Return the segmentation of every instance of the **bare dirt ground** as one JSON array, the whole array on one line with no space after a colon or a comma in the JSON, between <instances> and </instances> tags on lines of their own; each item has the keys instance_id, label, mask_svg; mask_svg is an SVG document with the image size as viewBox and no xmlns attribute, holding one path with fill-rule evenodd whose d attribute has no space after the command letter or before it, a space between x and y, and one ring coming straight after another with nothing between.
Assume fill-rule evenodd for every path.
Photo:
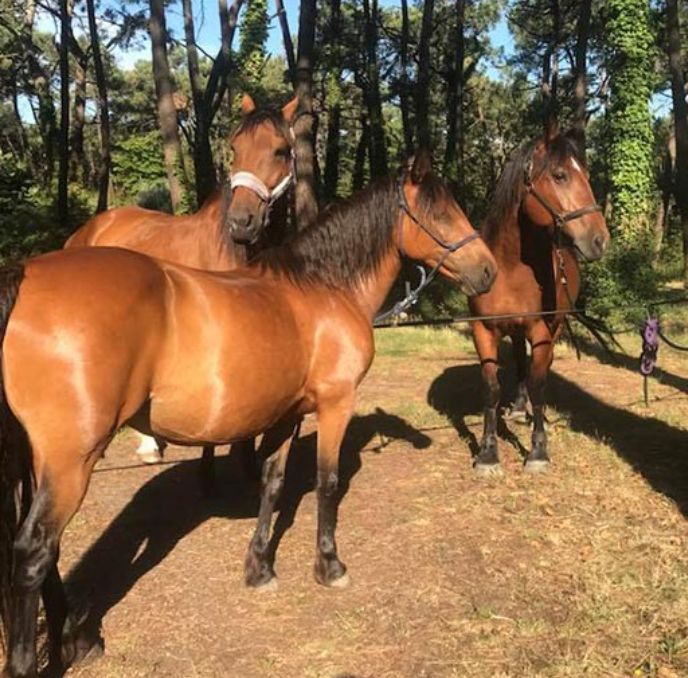
<instances>
[{"instance_id":1,"label":"bare dirt ground","mask_svg":"<svg viewBox=\"0 0 688 678\"><path fill-rule=\"evenodd\" d=\"M219 499L204 502L197 485L198 450L171 449L163 466L138 467L131 433L121 433L96 470L86 501L63 540L62 568L73 600L92 625L100 625L106 651L101 659L69 672L80 678L490 678L651 676L669 678L688 676L688 357L661 350L662 382L652 382L650 408L645 408L634 358L622 358L619 366L599 363L591 346L579 363L570 349L560 348L550 384L549 435L553 467L547 477L526 477L520 456L529 443L529 429L512 423L503 426L501 448L505 476L485 481L473 477L470 458L481 432L479 372L467 339L449 330L392 330L379 334L379 356L360 392L358 412L346 441L342 461L346 490L340 509L338 545L352 579L348 590L327 590L315 584L311 572L315 546L314 439L311 421L287 468L287 493L277 520L281 536L276 561L280 587L277 593L257 594L243 587L243 558L257 511L257 487L244 482L238 464L222 450L218 460Z\"/></svg>"}]
</instances>

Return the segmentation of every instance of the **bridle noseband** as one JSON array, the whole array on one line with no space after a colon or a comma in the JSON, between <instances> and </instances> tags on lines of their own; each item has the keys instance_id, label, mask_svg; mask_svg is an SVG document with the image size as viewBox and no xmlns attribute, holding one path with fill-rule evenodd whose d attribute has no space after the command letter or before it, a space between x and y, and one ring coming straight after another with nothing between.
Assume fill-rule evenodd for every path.
<instances>
[{"instance_id":1,"label":"bridle noseband","mask_svg":"<svg viewBox=\"0 0 688 678\"><path fill-rule=\"evenodd\" d=\"M603 207L596 203L568 212L563 213L556 210L540 191L536 188L532 174L532 167L533 163L532 156L526 166L524 174L524 182L526 189L526 193L532 194L551 216L553 220L553 226L555 238L559 238L564 229L566 223L572 221L588 214L599 212L603 212Z\"/></svg>"},{"instance_id":2,"label":"bridle noseband","mask_svg":"<svg viewBox=\"0 0 688 678\"><path fill-rule=\"evenodd\" d=\"M447 256L474 240L481 237L479 232L475 231L467 236L459 240L452 243L448 243L435 234L412 213L409 206L403 189L405 173L401 173L397 182L398 203L401 210L433 240L437 244L445 250L438 266L439 267ZM401 217L399 223L399 247L404 256L405 252L403 245L403 217Z\"/></svg>"}]
</instances>

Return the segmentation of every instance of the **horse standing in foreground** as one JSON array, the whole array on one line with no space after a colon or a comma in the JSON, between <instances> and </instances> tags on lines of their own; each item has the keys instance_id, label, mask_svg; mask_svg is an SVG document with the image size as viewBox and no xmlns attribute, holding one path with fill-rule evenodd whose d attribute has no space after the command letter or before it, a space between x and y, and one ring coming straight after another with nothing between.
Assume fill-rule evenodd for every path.
<instances>
[{"instance_id":1,"label":"horse standing in foreground","mask_svg":"<svg viewBox=\"0 0 688 678\"><path fill-rule=\"evenodd\" d=\"M580 287L580 274L577 261L593 261L602 258L610 239L601 207L597 205L573 133L552 135L525 146L506 166L496 187L494 200L483 230L483 235L498 264L499 274L490 292L468 301L473 315L510 315L506 319L480 320L473 322L473 339L480 360L485 393L484 430L479 453L475 461L476 472L481 476L500 472L496 431L500 391L497 356L498 345L503 336L511 336L517 371L518 391L510 416L527 420L527 402L529 396L533 410L532 449L525 461L525 471L543 472L549 464L544 418L546 378L553 359L553 344L562 331L566 311L573 309ZM529 375L526 360L526 340L531 345L532 361Z\"/></svg>"},{"instance_id":2,"label":"horse standing in foreground","mask_svg":"<svg viewBox=\"0 0 688 678\"><path fill-rule=\"evenodd\" d=\"M242 266L261 249L282 243L288 233L289 190L296 181L291 124L298 106L298 99L294 98L278 112L257 110L251 97L245 94L241 103L242 120L231 138L233 156L229 182L215 191L195 215L176 216L135 206L113 208L94 217L71 236L65 245L65 250L79 247L108 246L123 247L165 260L208 271L228 271ZM142 435L137 453L145 463L157 463L161 458L158 442L152 437ZM200 478L207 494L214 484L213 447L205 447ZM254 447L252 441L243 441L238 447L246 469L255 474Z\"/></svg>"},{"instance_id":3,"label":"horse standing in foreground","mask_svg":"<svg viewBox=\"0 0 688 678\"><path fill-rule=\"evenodd\" d=\"M340 445L353 411L356 388L367 372L374 355L372 322L401 268L401 253L434 266L470 294L488 291L497 271L494 259L441 181L430 173L429 158L420 155L409 172L377 184L329 211L313 226L280 247L265 251L245 270L223 273L198 271L118 248L83 248L52 253L0 270L0 337L2 341L2 436L0 440L0 571L3 626L7 632L7 674L12 678L36 677L36 622L39 594L44 596L53 661L69 664L77 657L77 626L69 614L57 563L61 535L83 500L94 465L124 423L182 445L223 444L265 432L264 442L274 454L265 466L258 525L247 558L247 582L260 586L272 573L267 551L271 508L284 479L283 459L296 423L307 413L318 414L317 470L318 523L315 577L322 585L337 586L346 582L346 568L338 558L335 536Z\"/></svg>"}]
</instances>

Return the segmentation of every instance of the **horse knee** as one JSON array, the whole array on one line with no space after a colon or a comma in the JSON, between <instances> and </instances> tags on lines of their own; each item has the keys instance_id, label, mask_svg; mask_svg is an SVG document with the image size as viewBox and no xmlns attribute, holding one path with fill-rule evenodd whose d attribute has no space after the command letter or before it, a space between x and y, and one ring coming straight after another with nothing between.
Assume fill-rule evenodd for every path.
<instances>
[{"instance_id":1,"label":"horse knee","mask_svg":"<svg viewBox=\"0 0 688 678\"><path fill-rule=\"evenodd\" d=\"M21 531L14 544L14 572L13 583L18 589L26 591L34 591L41 587L47 575L49 569L55 562L57 558L57 544L51 534L51 530L42 522L36 522L25 527L29 528Z\"/></svg>"},{"instance_id":2,"label":"horse knee","mask_svg":"<svg viewBox=\"0 0 688 678\"><path fill-rule=\"evenodd\" d=\"M317 487L318 493L327 498L332 497L336 492L338 488L338 475L334 472L327 473L318 473L318 482Z\"/></svg>"}]
</instances>

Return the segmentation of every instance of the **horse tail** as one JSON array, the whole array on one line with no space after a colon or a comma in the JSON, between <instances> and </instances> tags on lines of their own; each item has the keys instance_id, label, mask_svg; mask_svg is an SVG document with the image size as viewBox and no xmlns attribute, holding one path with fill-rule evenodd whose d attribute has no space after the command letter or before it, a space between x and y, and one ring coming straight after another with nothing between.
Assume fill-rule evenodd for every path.
<instances>
[{"instance_id":1,"label":"horse tail","mask_svg":"<svg viewBox=\"0 0 688 678\"><path fill-rule=\"evenodd\" d=\"M18 528L30 505L33 488L30 455L26 453L28 448L19 441L26 439L22 428L8 406L4 387L3 358L4 339L10 315L14 307L24 275L24 267L21 263L0 268L0 616L2 633L0 639L6 648L8 621L11 608L11 591L13 564L13 545Z\"/></svg>"}]
</instances>

